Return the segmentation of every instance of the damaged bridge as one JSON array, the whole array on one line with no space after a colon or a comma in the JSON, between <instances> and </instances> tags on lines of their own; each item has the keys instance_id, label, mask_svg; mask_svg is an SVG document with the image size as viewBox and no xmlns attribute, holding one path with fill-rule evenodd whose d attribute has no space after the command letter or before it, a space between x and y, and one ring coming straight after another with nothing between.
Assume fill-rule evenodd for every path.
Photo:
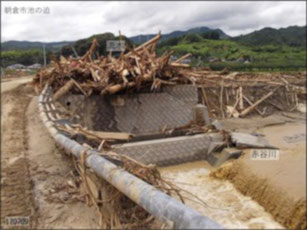
<instances>
[{"instance_id":1,"label":"damaged bridge","mask_svg":"<svg viewBox=\"0 0 307 230\"><path fill-rule=\"evenodd\" d=\"M204 159L211 159L214 152L225 147L229 142L218 130L214 132L202 133L198 130L191 134L191 125L202 124L215 130L215 126L211 124L206 107L198 105L197 87L190 86L177 86L170 88L166 87L161 93L144 93L133 95L124 95L107 98L100 96L85 97L81 95L70 95L54 103L52 99L52 89L46 87L39 99L40 114L47 128L58 144L79 159L85 151L86 155L86 164L96 173L118 189L124 194L160 220L173 222L176 228L219 228L223 227L206 217L200 215L195 211L127 172L117 167L114 160L99 156L106 151L96 144L96 149L89 150L84 143L90 143L89 135L110 134L115 140L117 135L124 137L108 144L108 149L120 155L126 155L144 164L169 165ZM255 147L272 147L264 139L246 134L243 139L234 133L229 136L231 140ZM80 124L89 127L93 127L94 131L81 130L80 135L70 136L74 126L80 126ZM235 155L230 152L227 156L223 155L223 161L233 156L238 157L238 151ZM61 117L66 114L64 111L74 114L70 119ZM161 101L161 105L157 101Z\"/></svg>"},{"instance_id":2,"label":"damaged bridge","mask_svg":"<svg viewBox=\"0 0 307 230\"><path fill-rule=\"evenodd\" d=\"M111 55L93 60L92 55L97 45L95 39L90 49L83 57L55 60L52 67L44 69L34 78L33 83L36 89L40 93L39 104L41 118L58 145L64 148L73 158L74 166L88 197L103 217L105 211L106 200L112 200L114 213L117 221L110 217L105 226L109 228L120 228L124 226L147 228L157 220L170 228L191 229L218 229L224 226L201 214L185 204L179 189L170 182L163 179L156 166L164 166L205 159L214 165L219 165L230 158L239 158L242 148L274 148L262 136L225 131L217 119L227 117L242 118L256 112L263 116L270 115L276 108L282 110L286 102L293 109L297 108L305 93L300 87L305 80L298 78L293 79L293 85L281 76L268 77L260 76L253 78L239 74L228 74L224 72L213 73L207 70L193 70L178 61L170 62L171 51L165 53L160 57L156 57L155 48L160 35L155 38L136 48L121 54L117 60ZM98 190L90 177L98 177L97 184L104 185ZM279 94L285 99L279 100ZM250 85L251 80L256 85Z\"/></svg>"}]
</instances>

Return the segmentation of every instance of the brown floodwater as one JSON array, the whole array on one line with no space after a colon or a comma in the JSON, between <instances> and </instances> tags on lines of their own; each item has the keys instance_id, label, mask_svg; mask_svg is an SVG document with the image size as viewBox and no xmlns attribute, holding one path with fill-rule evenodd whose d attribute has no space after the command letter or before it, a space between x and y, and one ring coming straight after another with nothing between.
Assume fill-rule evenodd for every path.
<instances>
[{"instance_id":1,"label":"brown floodwater","mask_svg":"<svg viewBox=\"0 0 307 230\"><path fill-rule=\"evenodd\" d=\"M265 211L263 207L249 197L241 194L229 181L216 179L209 177L210 172L212 168L207 161L198 161L174 166L162 167L159 169L163 177L170 180L175 184L184 190L183 194L186 199L186 204L192 207L200 213L209 217L219 223L226 228L230 228L234 229L239 228L249 229L247 228L257 229L261 228L280 229L284 227L277 223L269 213ZM198 200L196 197L200 198L202 200Z\"/></svg>"}]
</instances>

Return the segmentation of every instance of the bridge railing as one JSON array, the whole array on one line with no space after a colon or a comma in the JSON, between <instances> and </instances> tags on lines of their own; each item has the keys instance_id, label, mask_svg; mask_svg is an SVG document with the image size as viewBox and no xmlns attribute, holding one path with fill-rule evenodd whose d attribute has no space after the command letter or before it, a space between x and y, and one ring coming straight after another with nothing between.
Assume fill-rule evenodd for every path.
<instances>
[{"instance_id":1,"label":"bridge railing","mask_svg":"<svg viewBox=\"0 0 307 230\"><path fill-rule=\"evenodd\" d=\"M64 148L66 152L69 152L79 159L82 153L86 153L87 155L85 164L90 168L99 176L110 183L129 198L155 217L164 222L173 222L176 229L223 229L222 226L209 218L200 214L190 207L182 203L126 171L122 168L117 166L111 162L99 155L98 151L88 149L81 145L77 142L67 137L56 128L56 123L59 119L59 115L56 110L52 97L52 90L47 84L38 99L38 106L41 119L51 135L55 140L57 144Z\"/></svg>"}]
</instances>

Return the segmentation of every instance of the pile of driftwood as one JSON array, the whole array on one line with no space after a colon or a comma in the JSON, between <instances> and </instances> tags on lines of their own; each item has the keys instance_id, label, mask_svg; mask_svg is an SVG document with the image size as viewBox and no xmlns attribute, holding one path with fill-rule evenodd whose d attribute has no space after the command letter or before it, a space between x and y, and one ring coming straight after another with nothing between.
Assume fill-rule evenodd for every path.
<instances>
[{"instance_id":1,"label":"pile of driftwood","mask_svg":"<svg viewBox=\"0 0 307 230\"><path fill-rule=\"evenodd\" d=\"M160 33L152 39L134 49L127 48L127 52L123 53L117 58L113 57L111 52L108 56L101 56L95 59L92 58L98 42L94 39L90 48L84 56L79 58L67 58L61 57L60 60L54 59L51 67L43 69L34 77L33 82L37 91L40 92L47 83L54 89L54 100L57 100L68 92L89 96L92 94L112 94L124 92L133 92L143 90L158 91L162 85L191 84L198 85L201 90L200 94L204 104L207 106L211 117L244 117L252 112L256 112L262 116L271 114L270 110L274 108L278 110L293 110L298 106L299 98L306 96L306 74L287 75L277 74L228 73L226 70L222 71L212 71L202 68L194 69L185 64L179 63L184 59L191 55L189 54L185 55L174 62L169 61L173 52L166 52L161 56L158 57L155 51L157 43L161 36ZM271 100L275 95L280 95L282 99Z\"/></svg>"},{"instance_id":2,"label":"pile of driftwood","mask_svg":"<svg viewBox=\"0 0 307 230\"><path fill-rule=\"evenodd\" d=\"M69 91L83 94L87 96L94 94L113 94L125 90L134 89L139 90L144 87L149 88L153 91L159 89L163 83L171 85L179 83L186 83L190 81L178 70L189 66L178 62L188 56L187 54L174 62L170 63L170 58L173 52L166 52L160 57L157 56L155 50L156 45L161 36L159 33L156 37L134 49L127 48L129 52L120 54L119 58L114 58L111 52L107 57L101 56L96 59L91 58L97 46L97 41L94 39L90 48L86 54L80 58L71 58L67 59L61 56L60 60L53 59L51 68L42 69L32 81L39 92L47 83L52 86L55 92L54 99L59 98Z\"/></svg>"},{"instance_id":3,"label":"pile of driftwood","mask_svg":"<svg viewBox=\"0 0 307 230\"><path fill-rule=\"evenodd\" d=\"M275 110L284 111L292 111L298 108L300 103L306 100L306 74L297 73L294 75L288 75L279 73L269 74L233 73L227 74L219 72L212 72L197 78L197 82L200 88L202 101L208 108L211 117L244 117L255 112L261 116L271 115Z\"/></svg>"}]
</instances>

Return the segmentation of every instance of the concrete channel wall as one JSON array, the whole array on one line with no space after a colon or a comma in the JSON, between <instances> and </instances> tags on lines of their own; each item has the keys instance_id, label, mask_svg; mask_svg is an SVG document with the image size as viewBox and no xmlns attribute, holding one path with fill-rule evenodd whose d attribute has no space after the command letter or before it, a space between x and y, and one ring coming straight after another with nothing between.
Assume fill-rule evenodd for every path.
<instances>
[{"instance_id":1,"label":"concrete channel wall","mask_svg":"<svg viewBox=\"0 0 307 230\"><path fill-rule=\"evenodd\" d=\"M55 139L56 143L75 156L75 157L80 158L81 154L85 152L87 154L86 165L94 171L99 176L111 184L124 194L158 219L165 222L168 221L173 222L176 229L223 229L222 226L209 218L201 215L189 206L185 205L143 181L107 160L99 155L97 151L88 149L68 137L59 131L56 127L56 122L60 120L60 117L53 103L52 97L52 90L50 87L46 86L39 97L38 101L39 113L44 124L53 138Z\"/></svg>"}]
</instances>

